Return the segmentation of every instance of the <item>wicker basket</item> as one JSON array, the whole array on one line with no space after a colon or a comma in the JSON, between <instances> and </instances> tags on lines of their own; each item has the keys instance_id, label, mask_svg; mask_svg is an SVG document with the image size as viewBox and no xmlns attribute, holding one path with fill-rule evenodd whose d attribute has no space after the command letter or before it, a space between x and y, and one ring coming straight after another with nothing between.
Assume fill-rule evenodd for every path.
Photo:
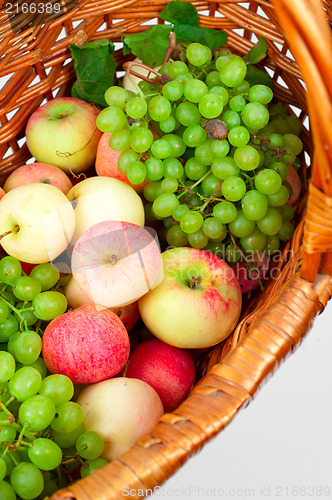
<instances>
[{"instance_id":1,"label":"wicker basket","mask_svg":"<svg viewBox=\"0 0 332 500\"><path fill-rule=\"evenodd\" d=\"M311 166L302 165L303 194L297 216L298 223L293 239L286 246L279 264L277 279L271 280L266 289L246 305L241 321L233 334L224 342L208 351L199 364L201 378L183 404L171 414L165 414L152 432L139 440L128 452L88 477L53 495L51 499L106 500L121 498L123 484L137 490L151 489L161 484L229 423L240 409L248 404L261 386L303 339L316 315L323 310L332 293L332 133L332 49L329 22L332 18L330 0L252 0L247 5L234 0L192 2L200 13L200 25L224 30L228 35L228 46L240 54L247 53L257 37L265 36L268 46L268 55L263 64L273 75L276 97L299 111L303 123L310 116L310 129L304 127L302 137ZM25 125L30 114L46 99L69 94L74 75L73 64L70 58L69 45L104 38L119 42L124 34L147 29L146 20L157 20L159 11L167 4L167 0L61 0L66 6L60 15L53 15L32 23L33 17L17 15L9 21L5 12L1 10L0 75L7 81L1 91L0 172L2 182L15 168L26 163L30 156L24 141ZM119 65L125 59L119 49L116 54Z\"/></svg>"}]
</instances>

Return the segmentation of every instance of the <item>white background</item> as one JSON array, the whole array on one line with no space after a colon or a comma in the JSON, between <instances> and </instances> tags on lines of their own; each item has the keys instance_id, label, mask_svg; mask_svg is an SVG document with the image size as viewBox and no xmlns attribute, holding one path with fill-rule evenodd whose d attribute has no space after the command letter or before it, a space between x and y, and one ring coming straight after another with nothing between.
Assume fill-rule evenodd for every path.
<instances>
[{"instance_id":1,"label":"white background","mask_svg":"<svg viewBox=\"0 0 332 500\"><path fill-rule=\"evenodd\" d=\"M266 498L271 500L332 498L332 367L331 359L332 349L332 301L322 314L316 318L314 325L301 345L286 361L260 391L252 403L245 409L240 411L230 425L186 463L182 468L157 491L153 494L151 498L188 498L192 500L208 498L259 500Z\"/></svg>"}]
</instances>

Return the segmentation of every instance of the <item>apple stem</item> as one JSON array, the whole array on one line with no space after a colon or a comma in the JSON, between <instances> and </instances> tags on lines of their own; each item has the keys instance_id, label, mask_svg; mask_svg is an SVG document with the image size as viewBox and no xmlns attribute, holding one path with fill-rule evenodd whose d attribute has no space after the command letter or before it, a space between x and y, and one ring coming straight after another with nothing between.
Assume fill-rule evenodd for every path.
<instances>
[{"instance_id":1,"label":"apple stem","mask_svg":"<svg viewBox=\"0 0 332 500\"><path fill-rule=\"evenodd\" d=\"M116 255L114 254L112 254L110 258L110 262L113 266L114 265L117 263L117 259L118 260Z\"/></svg>"},{"instance_id":2,"label":"apple stem","mask_svg":"<svg viewBox=\"0 0 332 500\"><path fill-rule=\"evenodd\" d=\"M0 235L0 240L4 238L6 236L13 233L17 233L20 229L19 225L16 224L12 229Z\"/></svg>"},{"instance_id":3,"label":"apple stem","mask_svg":"<svg viewBox=\"0 0 332 500\"><path fill-rule=\"evenodd\" d=\"M194 289L196 289L197 288L199 283L197 278L198 277L192 276L188 282L188 284L189 288Z\"/></svg>"}]
</instances>

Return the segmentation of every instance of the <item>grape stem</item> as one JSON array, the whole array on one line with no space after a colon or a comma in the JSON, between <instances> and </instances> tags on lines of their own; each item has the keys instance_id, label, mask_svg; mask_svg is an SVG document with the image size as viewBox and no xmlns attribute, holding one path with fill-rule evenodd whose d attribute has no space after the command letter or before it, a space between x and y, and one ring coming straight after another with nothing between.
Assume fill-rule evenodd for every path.
<instances>
[{"instance_id":1,"label":"grape stem","mask_svg":"<svg viewBox=\"0 0 332 500\"><path fill-rule=\"evenodd\" d=\"M187 186L183 189L185 190L177 196L178 199L185 194L194 188L198 185L211 173L211 169L205 174L198 180L192 185L191 186Z\"/></svg>"},{"instance_id":2,"label":"grape stem","mask_svg":"<svg viewBox=\"0 0 332 500\"><path fill-rule=\"evenodd\" d=\"M172 31L169 36L169 45L165 53L163 64L167 63L169 60L174 50L177 49L176 38L175 32Z\"/></svg>"},{"instance_id":3,"label":"grape stem","mask_svg":"<svg viewBox=\"0 0 332 500\"><path fill-rule=\"evenodd\" d=\"M21 315L20 310L19 310L3 297L1 297L3 301L7 304L10 309L12 309L19 318L20 320L20 327L23 323L24 329L25 331L28 330L27 323L23 316ZM32 307L28 308L22 309L22 311L33 311L34 309L35 308ZM1 296L1 292L0 294Z\"/></svg>"},{"instance_id":4,"label":"grape stem","mask_svg":"<svg viewBox=\"0 0 332 500\"><path fill-rule=\"evenodd\" d=\"M137 66L142 67L153 73L160 79L162 75L157 71L141 62L137 61L124 62L123 67L126 72L128 76L128 77L142 97L143 98L145 97L144 94L138 86L132 79L131 76L135 76L143 80L152 85L156 84L156 83L155 79L152 79L139 73L138 73L132 69L133 66Z\"/></svg>"}]
</instances>

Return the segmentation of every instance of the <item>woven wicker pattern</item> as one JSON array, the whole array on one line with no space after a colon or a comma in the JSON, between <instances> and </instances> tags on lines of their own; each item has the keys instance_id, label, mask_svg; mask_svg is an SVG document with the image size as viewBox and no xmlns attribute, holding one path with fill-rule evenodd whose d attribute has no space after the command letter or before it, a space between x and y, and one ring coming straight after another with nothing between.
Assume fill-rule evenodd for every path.
<instances>
[{"instance_id":1,"label":"woven wicker pattern","mask_svg":"<svg viewBox=\"0 0 332 500\"><path fill-rule=\"evenodd\" d=\"M174 413L164 415L152 433L142 438L125 454L91 476L53 495L51 500L108 500L122 498L121 491L124 484L137 490L151 488L164 482L210 439L223 429L243 406L248 404L262 385L299 344L308 331L315 316L323 310L332 293L332 279L327 275L317 274L321 262L320 271L332 274L332 185L331 181L332 163L332 49L329 22L332 18L332 10L329 0L259 0L244 4L238 0L192 1L198 10L201 25L224 30L228 35L228 45L240 54L246 53L260 36L264 36L268 44L268 55L262 66L274 77L276 97L292 107L304 123L310 116L310 132L304 127L302 137L307 155L311 158L310 170L304 160L301 169L303 188L302 199L296 215L298 224L292 241L287 244L279 261L274 264L274 274L264 291L245 304L240 322L235 331L226 341L210 350L198 362L201 378L186 401ZM0 93L0 174L2 181L13 170L27 161L30 156L24 141L25 125L32 111L44 101L59 95L69 95L74 78L73 64L70 58L69 46L107 37L119 43L123 35L147 29L146 21L157 18L159 12L168 2L160 0L80 0L66 3L66 12L33 26L19 16L9 22L7 14L0 12L0 76L7 80ZM115 55L120 66L126 60L119 49ZM308 191L308 180L312 174L311 186Z\"/></svg>"}]
</instances>

